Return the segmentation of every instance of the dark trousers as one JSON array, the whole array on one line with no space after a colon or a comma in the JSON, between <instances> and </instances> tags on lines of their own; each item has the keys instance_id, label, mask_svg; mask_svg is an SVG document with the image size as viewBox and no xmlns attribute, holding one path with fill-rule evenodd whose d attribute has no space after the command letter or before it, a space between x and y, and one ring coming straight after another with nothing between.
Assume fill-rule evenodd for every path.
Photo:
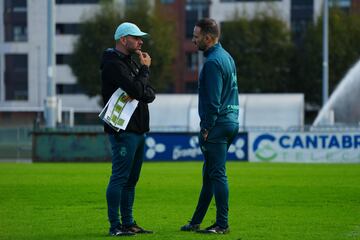
<instances>
[{"instance_id":1,"label":"dark trousers","mask_svg":"<svg viewBox=\"0 0 360 240\"><path fill-rule=\"evenodd\" d=\"M106 194L108 209L108 217L110 224L110 229L112 230L120 224L119 209L121 213L121 221L123 225L131 225L134 221L132 211L135 193L135 187L139 177L144 156L144 150L145 136L144 134L140 134L125 132L121 132L113 135L109 135L109 139L112 147L112 174L108 185Z\"/></svg>"},{"instance_id":2,"label":"dark trousers","mask_svg":"<svg viewBox=\"0 0 360 240\"><path fill-rule=\"evenodd\" d=\"M228 202L229 194L228 183L226 173L226 165L227 151L238 132L238 124L230 124L232 125L216 126L209 132L208 140L204 141L201 135L199 136L201 149L204 156L203 173L203 182L197 206L191 221L192 224L200 224L203 220L213 196L215 196L216 210L216 224L223 228L228 228Z\"/></svg>"}]
</instances>

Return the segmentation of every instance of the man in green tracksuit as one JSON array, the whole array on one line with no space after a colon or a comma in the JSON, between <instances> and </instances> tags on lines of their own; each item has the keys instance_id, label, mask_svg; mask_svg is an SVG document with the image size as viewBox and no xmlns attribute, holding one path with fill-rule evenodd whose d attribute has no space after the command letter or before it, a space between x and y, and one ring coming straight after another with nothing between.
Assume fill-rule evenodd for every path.
<instances>
[{"instance_id":1,"label":"man in green tracksuit","mask_svg":"<svg viewBox=\"0 0 360 240\"><path fill-rule=\"evenodd\" d=\"M197 206L191 221L187 224L181 227L181 231L195 231L203 233L214 233L223 234L229 232L228 219L228 197L229 193L225 166L228 148L238 132L239 127L238 120L239 105L238 100L238 89L237 84L236 69L234 61L230 54L224 49L218 41L220 34L219 28L216 22L212 19L205 18L199 21L194 28L193 37L193 41L200 51L204 51L205 61L199 77L199 105L200 127L201 129L199 137L200 146L205 159L203 167L203 184ZM216 208L216 222L208 228L199 231L200 225L207 211L213 195L215 196Z\"/></svg>"}]
</instances>

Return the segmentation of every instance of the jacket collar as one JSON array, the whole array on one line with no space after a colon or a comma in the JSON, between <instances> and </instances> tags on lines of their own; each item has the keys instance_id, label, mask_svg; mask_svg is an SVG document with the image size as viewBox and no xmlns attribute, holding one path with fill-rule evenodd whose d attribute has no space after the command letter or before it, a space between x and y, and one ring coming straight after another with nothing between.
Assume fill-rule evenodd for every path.
<instances>
[{"instance_id":1,"label":"jacket collar","mask_svg":"<svg viewBox=\"0 0 360 240\"><path fill-rule=\"evenodd\" d=\"M214 51L219 48L221 48L221 46L220 42L219 42L215 44L204 52L204 56L206 57Z\"/></svg>"},{"instance_id":2,"label":"jacket collar","mask_svg":"<svg viewBox=\"0 0 360 240\"><path fill-rule=\"evenodd\" d=\"M219 48L221 48L221 46L220 42L215 43L214 45L204 52L204 56L206 57L208 56L214 51Z\"/></svg>"},{"instance_id":3,"label":"jacket collar","mask_svg":"<svg viewBox=\"0 0 360 240\"><path fill-rule=\"evenodd\" d=\"M125 60L129 59L130 61L131 57L131 54L127 55L119 51L115 48L108 48L107 51L115 53L120 59L124 59Z\"/></svg>"}]
</instances>

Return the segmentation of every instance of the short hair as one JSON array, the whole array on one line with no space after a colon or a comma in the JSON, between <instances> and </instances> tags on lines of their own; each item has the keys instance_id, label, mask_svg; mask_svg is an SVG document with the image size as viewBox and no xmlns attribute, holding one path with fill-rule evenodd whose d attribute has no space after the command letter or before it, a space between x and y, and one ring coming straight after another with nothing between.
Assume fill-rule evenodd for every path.
<instances>
[{"instance_id":1,"label":"short hair","mask_svg":"<svg viewBox=\"0 0 360 240\"><path fill-rule=\"evenodd\" d=\"M196 23L195 26L199 27L201 30L200 32L205 35L205 34L209 34L211 37L215 38L219 38L220 36L220 30L215 20L210 18L203 18Z\"/></svg>"}]
</instances>

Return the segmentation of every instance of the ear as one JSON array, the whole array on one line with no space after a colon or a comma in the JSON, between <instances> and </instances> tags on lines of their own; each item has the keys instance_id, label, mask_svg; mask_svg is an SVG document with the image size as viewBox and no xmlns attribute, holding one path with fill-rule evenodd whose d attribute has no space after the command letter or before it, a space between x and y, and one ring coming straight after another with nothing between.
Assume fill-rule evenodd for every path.
<instances>
[{"instance_id":1,"label":"ear","mask_svg":"<svg viewBox=\"0 0 360 240\"><path fill-rule=\"evenodd\" d=\"M123 44L121 45L125 45L127 41L125 35L124 37L122 37L118 40Z\"/></svg>"},{"instance_id":2,"label":"ear","mask_svg":"<svg viewBox=\"0 0 360 240\"><path fill-rule=\"evenodd\" d=\"M212 37L208 34L207 33L204 37L205 41L208 43L212 41Z\"/></svg>"}]
</instances>

